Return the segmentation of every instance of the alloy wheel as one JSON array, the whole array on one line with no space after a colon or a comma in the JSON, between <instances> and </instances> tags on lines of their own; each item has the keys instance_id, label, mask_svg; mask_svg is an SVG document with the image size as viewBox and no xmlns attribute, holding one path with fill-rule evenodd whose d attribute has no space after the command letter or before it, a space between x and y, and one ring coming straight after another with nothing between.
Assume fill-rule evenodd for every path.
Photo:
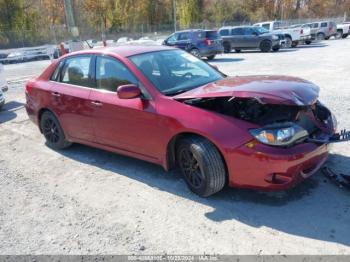
<instances>
[{"instance_id":1,"label":"alloy wheel","mask_svg":"<svg viewBox=\"0 0 350 262\"><path fill-rule=\"evenodd\" d=\"M180 162L180 167L188 183L189 183L195 188L200 188L203 182L204 178L200 169L199 164L193 153L188 149L187 148L183 148L180 152L179 157L180 155L179 164Z\"/></svg>"},{"instance_id":2,"label":"alloy wheel","mask_svg":"<svg viewBox=\"0 0 350 262\"><path fill-rule=\"evenodd\" d=\"M60 135L58 127L55 122L51 119L46 119L44 123L43 133L46 139L52 143L54 144L58 142L60 138Z\"/></svg>"}]
</instances>

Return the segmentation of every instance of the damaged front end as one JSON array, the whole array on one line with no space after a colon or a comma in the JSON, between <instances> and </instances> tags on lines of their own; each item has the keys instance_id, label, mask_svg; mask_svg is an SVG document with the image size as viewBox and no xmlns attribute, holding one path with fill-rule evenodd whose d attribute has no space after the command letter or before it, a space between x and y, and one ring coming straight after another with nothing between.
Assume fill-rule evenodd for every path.
<instances>
[{"instance_id":1,"label":"damaged front end","mask_svg":"<svg viewBox=\"0 0 350 262\"><path fill-rule=\"evenodd\" d=\"M350 136L349 132L344 131L340 134L336 134L337 123L335 118L328 108L324 106L321 102L317 101L309 105L264 104L260 99L254 98L224 97L210 97L208 98L196 98L183 100L184 103L207 110L256 124L259 128L249 130L250 134L258 141L264 144L280 147L289 147L299 143L310 142L322 144L349 140Z\"/></svg>"}]
</instances>

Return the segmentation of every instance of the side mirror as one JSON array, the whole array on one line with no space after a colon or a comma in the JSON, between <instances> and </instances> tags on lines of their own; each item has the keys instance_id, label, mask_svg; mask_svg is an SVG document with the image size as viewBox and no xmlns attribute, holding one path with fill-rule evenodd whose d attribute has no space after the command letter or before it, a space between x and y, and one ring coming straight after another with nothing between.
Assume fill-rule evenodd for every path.
<instances>
[{"instance_id":1,"label":"side mirror","mask_svg":"<svg viewBox=\"0 0 350 262\"><path fill-rule=\"evenodd\" d=\"M117 88L117 94L120 99L130 99L137 98L141 96L141 92L137 85L132 84L128 84L126 85L122 85Z\"/></svg>"}]
</instances>

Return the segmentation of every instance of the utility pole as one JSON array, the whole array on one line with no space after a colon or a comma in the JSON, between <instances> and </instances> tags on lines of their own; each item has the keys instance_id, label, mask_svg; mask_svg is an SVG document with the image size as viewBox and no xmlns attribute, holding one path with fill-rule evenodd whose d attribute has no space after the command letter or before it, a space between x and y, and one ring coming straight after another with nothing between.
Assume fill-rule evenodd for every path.
<instances>
[{"instance_id":1,"label":"utility pole","mask_svg":"<svg viewBox=\"0 0 350 262\"><path fill-rule=\"evenodd\" d=\"M69 32L74 36L72 37L78 37L79 35L78 29L75 25L75 23L73 9L72 1L70 0L64 0L64 6L66 21Z\"/></svg>"},{"instance_id":2,"label":"utility pole","mask_svg":"<svg viewBox=\"0 0 350 262\"><path fill-rule=\"evenodd\" d=\"M176 14L176 0L173 0L173 13L174 27L174 32L178 31L177 30L177 26L176 23L177 25Z\"/></svg>"}]
</instances>

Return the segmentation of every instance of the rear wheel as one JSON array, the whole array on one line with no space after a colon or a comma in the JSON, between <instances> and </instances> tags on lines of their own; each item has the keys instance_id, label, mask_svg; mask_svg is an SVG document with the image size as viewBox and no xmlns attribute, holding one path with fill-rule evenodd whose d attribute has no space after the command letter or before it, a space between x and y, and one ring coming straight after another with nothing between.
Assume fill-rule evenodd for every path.
<instances>
[{"instance_id":1,"label":"rear wheel","mask_svg":"<svg viewBox=\"0 0 350 262\"><path fill-rule=\"evenodd\" d=\"M177 161L186 182L191 191L202 197L207 197L219 191L224 187L226 179L226 172L224 163L220 154L215 146L207 140L199 137L191 136L180 140L177 146Z\"/></svg>"},{"instance_id":2,"label":"rear wheel","mask_svg":"<svg viewBox=\"0 0 350 262\"><path fill-rule=\"evenodd\" d=\"M267 40L265 40L261 42L260 45L260 50L263 52L267 52L271 51L272 45L271 41Z\"/></svg>"},{"instance_id":3,"label":"rear wheel","mask_svg":"<svg viewBox=\"0 0 350 262\"><path fill-rule=\"evenodd\" d=\"M207 59L209 60L213 60L214 59L216 55L210 55L212 56L208 56Z\"/></svg>"},{"instance_id":4,"label":"rear wheel","mask_svg":"<svg viewBox=\"0 0 350 262\"><path fill-rule=\"evenodd\" d=\"M319 40L320 41L325 39L325 34L323 33L318 33L317 36L317 40Z\"/></svg>"},{"instance_id":5,"label":"rear wheel","mask_svg":"<svg viewBox=\"0 0 350 262\"><path fill-rule=\"evenodd\" d=\"M313 42L309 40L308 40L304 42L306 43L305 44L309 45Z\"/></svg>"},{"instance_id":6,"label":"rear wheel","mask_svg":"<svg viewBox=\"0 0 350 262\"><path fill-rule=\"evenodd\" d=\"M241 51L241 49L235 49L236 54L237 53L240 53Z\"/></svg>"},{"instance_id":7,"label":"rear wheel","mask_svg":"<svg viewBox=\"0 0 350 262\"><path fill-rule=\"evenodd\" d=\"M46 140L47 145L52 148L55 149L63 149L68 147L72 144L71 143L65 139L65 136L62 128L54 114L48 111L47 111L42 114L40 121L40 124L41 130Z\"/></svg>"},{"instance_id":8,"label":"rear wheel","mask_svg":"<svg viewBox=\"0 0 350 262\"><path fill-rule=\"evenodd\" d=\"M341 39L343 36L343 31L342 30L338 30L336 35L335 38L337 39Z\"/></svg>"},{"instance_id":9,"label":"rear wheel","mask_svg":"<svg viewBox=\"0 0 350 262\"><path fill-rule=\"evenodd\" d=\"M330 39L330 37L326 37L323 39L328 40Z\"/></svg>"},{"instance_id":10,"label":"rear wheel","mask_svg":"<svg viewBox=\"0 0 350 262\"><path fill-rule=\"evenodd\" d=\"M349 34L343 34L342 37L343 39L347 38Z\"/></svg>"},{"instance_id":11,"label":"rear wheel","mask_svg":"<svg viewBox=\"0 0 350 262\"><path fill-rule=\"evenodd\" d=\"M199 50L196 48L194 48L190 50L190 53L194 56L198 58L202 58L201 57Z\"/></svg>"},{"instance_id":12,"label":"rear wheel","mask_svg":"<svg viewBox=\"0 0 350 262\"><path fill-rule=\"evenodd\" d=\"M223 43L224 49L224 53L230 53L231 51L231 47L230 43L226 42Z\"/></svg>"}]
</instances>

